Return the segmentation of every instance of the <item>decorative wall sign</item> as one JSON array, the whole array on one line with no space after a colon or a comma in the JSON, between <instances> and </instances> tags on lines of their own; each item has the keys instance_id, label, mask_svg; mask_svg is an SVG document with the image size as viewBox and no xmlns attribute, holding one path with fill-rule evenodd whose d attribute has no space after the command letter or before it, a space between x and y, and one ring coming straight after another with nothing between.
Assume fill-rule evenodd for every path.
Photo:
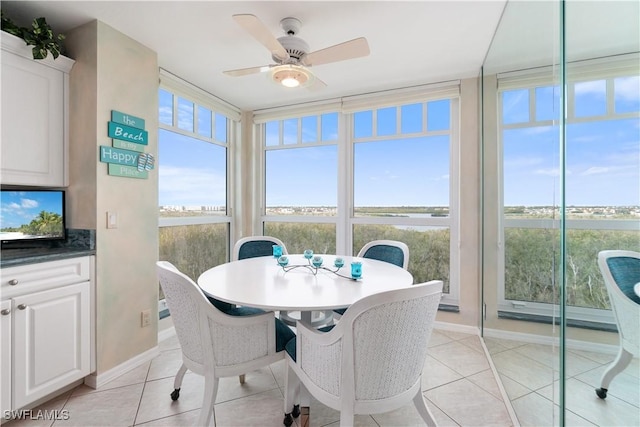
<instances>
[{"instance_id":1,"label":"decorative wall sign","mask_svg":"<svg viewBox=\"0 0 640 427\"><path fill-rule=\"evenodd\" d=\"M148 173L146 170L142 171L135 167L127 166L116 164L108 164L108 174L111 175L124 177L144 179L148 179Z\"/></svg>"},{"instance_id":2,"label":"decorative wall sign","mask_svg":"<svg viewBox=\"0 0 640 427\"><path fill-rule=\"evenodd\" d=\"M146 145L148 144L148 133L147 131L135 128L110 121L108 124L108 136L112 138L129 142Z\"/></svg>"},{"instance_id":3,"label":"decorative wall sign","mask_svg":"<svg viewBox=\"0 0 640 427\"><path fill-rule=\"evenodd\" d=\"M140 144L123 141L114 139L115 140L112 140L113 147L140 152L144 152L144 150L145 146Z\"/></svg>"},{"instance_id":4,"label":"decorative wall sign","mask_svg":"<svg viewBox=\"0 0 640 427\"><path fill-rule=\"evenodd\" d=\"M153 155L143 151L148 144L148 132L144 130L145 124L144 119L117 111L111 110L111 119L108 123L108 136L112 138L112 147L106 146L100 146L100 161L108 164L108 175L142 179L148 178L148 172L154 168L155 159Z\"/></svg>"},{"instance_id":5,"label":"decorative wall sign","mask_svg":"<svg viewBox=\"0 0 640 427\"><path fill-rule=\"evenodd\" d=\"M148 170L146 171L153 169L154 165L154 159L152 155L145 153L141 153L138 157L137 167L139 171Z\"/></svg>"},{"instance_id":6,"label":"decorative wall sign","mask_svg":"<svg viewBox=\"0 0 640 427\"><path fill-rule=\"evenodd\" d=\"M140 118L130 115L114 110L112 110L111 115L111 121L117 123L131 127L144 130L145 128L145 123L144 119Z\"/></svg>"},{"instance_id":7,"label":"decorative wall sign","mask_svg":"<svg viewBox=\"0 0 640 427\"><path fill-rule=\"evenodd\" d=\"M100 146L100 162L110 163L133 166L137 167L138 163L138 159L141 153L136 152L128 150L124 150L116 148L104 146Z\"/></svg>"}]
</instances>

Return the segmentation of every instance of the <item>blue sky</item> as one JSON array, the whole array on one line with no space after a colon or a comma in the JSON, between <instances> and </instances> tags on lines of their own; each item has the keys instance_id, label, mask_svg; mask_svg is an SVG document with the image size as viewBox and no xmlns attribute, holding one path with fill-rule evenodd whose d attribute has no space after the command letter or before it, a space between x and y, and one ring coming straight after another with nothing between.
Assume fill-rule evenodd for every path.
<instances>
[{"instance_id":1,"label":"blue sky","mask_svg":"<svg viewBox=\"0 0 640 427\"><path fill-rule=\"evenodd\" d=\"M354 113L354 136L357 141L354 148L354 206L449 206L449 100L432 102L377 109L375 124L373 110ZM604 115L607 111L607 86L605 80L577 83L574 87L576 109L571 111L566 136L566 201L568 205L589 206L640 206L640 77L614 78L613 100L614 112L625 116ZM560 203L560 133L557 123L560 96L557 87L537 87L531 96L528 89L503 92L503 122L512 127L502 133L504 186L504 205L548 206ZM298 142L298 131L302 142L294 149L273 149L266 152L266 182L267 206L337 206L338 144L303 146L318 141L337 141L338 113L330 113L318 116L302 117L299 131L297 119L283 120L282 148ZM203 142L167 131L160 131L160 205L225 205L225 147ZM218 139L225 138L221 131L224 118L216 113L211 120L200 120L196 127L200 133L214 133ZM192 129L193 104L179 101L178 123L181 129ZM266 146L277 147L280 143L278 121L266 124ZM170 97L160 91L161 121L170 124ZM424 128L425 108L427 118L426 130L442 133L414 136ZM529 112L529 105L535 105L535 111Z\"/></svg>"},{"instance_id":2,"label":"blue sky","mask_svg":"<svg viewBox=\"0 0 640 427\"><path fill-rule=\"evenodd\" d=\"M54 191L2 191L2 195L0 203L0 228L15 227L29 223L43 211L56 213L62 216L62 197L60 192Z\"/></svg>"},{"instance_id":3,"label":"blue sky","mask_svg":"<svg viewBox=\"0 0 640 427\"><path fill-rule=\"evenodd\" d=\"M574 87L575 95L575 108L569 111L569 122L566 128L566 165L565 172L566 204L578 206L640 206L640 117L640 77L614 78L613 111L607 115L607 103L606 80L601 80L577 83ZM503 93L503 120L505 124L531 123L523 127L507 129L503 132L504 180L504 205L548 206L560 203L560 129L548 121L558 117L559 96L557 88L547 87L535 89L536 111L529 114L530 99L528 90L516 90Z\"/></svg>"}]
</instances>

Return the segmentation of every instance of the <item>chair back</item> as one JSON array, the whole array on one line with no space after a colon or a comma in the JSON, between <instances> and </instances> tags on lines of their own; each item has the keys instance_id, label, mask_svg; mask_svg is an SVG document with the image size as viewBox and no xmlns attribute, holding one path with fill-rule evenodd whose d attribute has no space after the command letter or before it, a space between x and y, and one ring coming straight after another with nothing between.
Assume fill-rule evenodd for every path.
<instances>
[{"instance_id":1,"label":"chair back","mask_svg":"<svg viewBox=\"0 0 640 427\"><path fill-rule=\"evenodd\" d=\"M358 254L357 256L365 258L378 260L390 263L398 266L406 270L408 268L409 258L409 248L405 243L391 240L376 240L365 244Z\"/></svg>"},{"instance_id":2,"label":"chair back","mask_svg":"<svg viewBox=\"0 0 640 427\"><path fill-rule=\"evenodd\" d=\"M387 399L400 394L415 386L420 379L427 354L428 344L435 320L444 282L436 280L407 288L380 293L366 297L353 304L339 322L344 324L343 365L342 380L347 381L342 388L342 392L352 382L355 401ZM351 365L354 369L344 369Z\"/></svg>"},{"instance_id":3,"label":"chair back","mask_svg":"<svg viewBox=\"0 0 640 427\"><path fill-rule=\"evenodd\" d=\"M272 256L273 252L273 245L280 245L283 249L283 255L288 254L286 247L282 241L274 237L268 236L250 236L238 240L234 246L233 255L233 261L238 260L257 257L268 256Z\"/></svg>"},{"instance_id":4,"label":"chair back","mask_svg":"<svg viewBox=\"0 0 640 427\"><path fill-rule=\"evenodd\" d=\"M634 285L640 282L640 253L632 251L610 250L598 252L598 262L608 293L610 301L617 323L621 340L636 350L640 345L640 329L639 325L640 313L640 297L634 293Z\"/></svg>"},{"instance_id":5,"label":"chair back","mask_svg":"<svg viewBox=\"0 0 640 427\"><path fill-rule=\"evenodd\" d=\"M193 362L202 365L205 357L203 351L200 326L200 307L203 302L208 303L200 287L187 276L179 271L174 265L166 261L160 261L156 263L158 276L171 316L182 351L183 355Z\"/></svg>"}]
</instances>

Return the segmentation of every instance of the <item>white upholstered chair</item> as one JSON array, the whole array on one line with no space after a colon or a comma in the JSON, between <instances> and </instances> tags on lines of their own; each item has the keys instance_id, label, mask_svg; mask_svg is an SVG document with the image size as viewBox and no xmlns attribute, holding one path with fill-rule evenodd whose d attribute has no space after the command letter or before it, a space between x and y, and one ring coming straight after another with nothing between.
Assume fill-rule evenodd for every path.
<instances>
[{"instance_id":1,"label":"white upholstered chair","mask_svg":"<svg viewBox=\"0 0 640 427\"><path fill-rule=\"evenodd\" d=\"M205 388L198 426L207 426L211 424L219 378L239 375L268 365L283 358L285 351L276 352L276 325L273 312L243 316L232 316L223 313L211 305L198 285L169 262L159 261L157 265L157 272L182 350L182 365L174 379L174 392L170 394L173 401L178 398L184 374L189 370L205 377Z\"/></svg>"},{"instance_id":2,"label":"white upholstered chair","mask_svg":"<svg viewBox=\"0 0 640 427\"><path fill-rule=\"evenodd\" d=\"M321 403L340 412L340 426L352 426L355 414L371 414L391 411L412 402L428 426L436 426L435 421L423 398L421 387L421 376L427 353L427 349L442 292L443 281L431 281L406 288L384 292L365 297L351 305L337 325L327 332L318 331L302 321L297 323L297 337L286 345L288 369L285 374L285 425L290 425L299 411L294 405L299 403L300 384Z\"/></svg>"},{"instance_id":3,"label":"white upholstered chair","mask_svg":"<svg viewBox=\"0 0 640 427\"><path fill-rule=\"evenodd\" d=\"M634 285L640 282L640 253L632 251L615 250L599 251L598 262L608 293L611 305L617 324L619 336L619 349L617 357L605 371L601 380L601 387L596 389L596 393L600 398L605 399L610 384L614 377L625 369L629 364L634 356L640 356L640 297L634 293Z\"/></svg>"}]
</instances>

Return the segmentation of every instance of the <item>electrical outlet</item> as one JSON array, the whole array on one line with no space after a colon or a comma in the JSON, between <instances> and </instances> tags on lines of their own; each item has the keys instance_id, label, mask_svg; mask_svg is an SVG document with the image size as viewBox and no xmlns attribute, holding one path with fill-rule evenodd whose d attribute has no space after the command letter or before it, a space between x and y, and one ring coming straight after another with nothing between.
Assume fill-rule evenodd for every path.
<instances>
[{"instance_id":1,"label":"electrical outlet","mask_svg":"<svg viewBox=\"0 0 640 427\"><path fill-rule=\"evenodd\" d=\"M148 309L141 312L141 327L145 327L150 326L151 322L151 311L152 310Z\"/></svg>"}]
</instances>

